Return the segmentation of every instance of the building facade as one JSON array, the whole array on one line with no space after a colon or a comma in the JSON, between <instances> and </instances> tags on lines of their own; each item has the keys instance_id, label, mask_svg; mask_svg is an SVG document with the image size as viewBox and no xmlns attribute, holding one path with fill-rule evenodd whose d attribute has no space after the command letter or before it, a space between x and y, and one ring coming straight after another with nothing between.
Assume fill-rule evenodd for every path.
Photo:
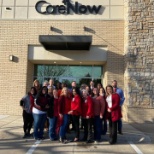
<instances>
[{"instance_id":1,"label":"building facade","mask_svg":"<svg viewBox=\"0 0 154 154\"><path fill-rule=\"evenodd\" d=\"M154 2L151 0L142 0L138 1L126 0L97 0L93 1L85 0L86 1L78 0L57 0L59 1L51 0L42 1L36 0L0 0L0 83L1 90L0 97L0 113L4 114L21 115L21 109L18 104L21 97L26 94L32 85L34 79L39 77L41 81L55 76L52 75L44 75L40 77L37 71L39 67L55 66L59 68L62 66L70 66L69 68L76 66L83 68L87 66L93 68L90 75L94 79L101 79L104 87L116 78L118 84L124 91L126 99L123 108L123 116L124 120L137 122L150 121L154 119L154 62L153 60L154 56L153 25L154 27L153 16L153 6ZM70 74L72 75L65 77L74 80L80 78L74 73ZM102 68L101 75L96 76L96 67Z\"/></svg>"}]
</instances>

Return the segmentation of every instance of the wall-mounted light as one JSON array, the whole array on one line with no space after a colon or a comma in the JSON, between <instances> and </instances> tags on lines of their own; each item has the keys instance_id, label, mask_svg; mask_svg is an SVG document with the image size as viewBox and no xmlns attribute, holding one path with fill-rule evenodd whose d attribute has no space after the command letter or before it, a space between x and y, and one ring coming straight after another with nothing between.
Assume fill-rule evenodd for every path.
<instances>
[{"instance_id":1,"label":"wall-mounted light","mask_svg":"<svg viewBox=\"0 0 154 154\"><path fill-rule=\"evenodd\" d=\"M94 34L96 33L95 30L92 29L84 26L84 28L83 26L84 31Z\"/></svg>"},{"instance_id":2,"label":"wall-mounted light","mask_svg":"<svg viewBox=\"0 0 154 154\"><path fill-rule=\"evenodd\" d=\"M14 61L14 56L13 55L9 55L9 59L10 61Z\"/></svg>"},{"instance_id":3,"label":"wall-mounted light","mask_svg":"<svg viewBox=\"0 0 154 154\"><path fill-rule=\"evenodd\" d=\"M7 11L11 11L13 9L11 7L7 7L5 8Z\"/></svg>"},{"instance_id":4,"label":"wall-mounted light","mask_svg":"<svg viewBox=\"0 0 154 154\"><path fill-rule=\"evenodd\" d=\"M63 33L63 31L59 29L52 26L50 28L51 31L61 34Z\"/></svg>"}]
</instances>

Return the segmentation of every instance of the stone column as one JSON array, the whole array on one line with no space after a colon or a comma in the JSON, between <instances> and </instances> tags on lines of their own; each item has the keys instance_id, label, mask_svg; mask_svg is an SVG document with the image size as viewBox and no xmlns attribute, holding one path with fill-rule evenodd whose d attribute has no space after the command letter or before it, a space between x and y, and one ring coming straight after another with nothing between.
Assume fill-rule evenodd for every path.
<instances>
[{"instance_id":1,"label":"stone column","mask_svg":"<svg viewBox=\"0 0 154 154\"><path fill-rule=\"evenodd\" d=\"M125 86L125 93L126 99L124 109L129 114L124 114L124 119L131 121L135 121L135 118L131 117L130 115L138 116L135 114L139 114L140 110L149 109L150 112L154 107L154 0L124 0L125 6L125 72L124 76ZM154 113L147 118L143 115L144 116L140 118L144 121L154 118ZM137 112L132 114L132 111ZM133 109L136 108L136 110Z\"/></svg>"}]
</instances>

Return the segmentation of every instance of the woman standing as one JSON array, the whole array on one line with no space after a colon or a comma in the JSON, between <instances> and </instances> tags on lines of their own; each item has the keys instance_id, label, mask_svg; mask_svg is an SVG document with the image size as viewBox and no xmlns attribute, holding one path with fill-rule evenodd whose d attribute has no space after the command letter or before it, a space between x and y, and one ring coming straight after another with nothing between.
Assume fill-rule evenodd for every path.
<instances>
[{"instance_id":1,"label":"woman standing","mask_svg":"<svg viewBox=\"0 0 154 154\"><path fill-rule=\"evenodd\" d=\"M41 90L41 86L40 85L39 80L35 79L37 80L34 80L33 85L34 88L35 86L37 93Z\"/></svg>"},{"instance_id":2,"label":"woman standing","mask_svg":"<svg viewBox=\"0 0 154 154\"><path fill-rule=\"evenodd\" d=\"M54 89L53 92L53 98L52 96L53 101L50 101L49 106L48 113L47 111L47 116L49 120L49 137L51 141L53 141L57 139L56 132L56 127L58 116L58 93L57 89Z\"/></svg>"},{"instance_id":3,"label":"woman standing","mask_svg":"<svg viewBox=\"0 0 154 154\"><path fill-rule=\"evenodd\" d=\"M43 136L44 132L43 132L46 119L46 112L49 107L49 105L48 105L50 101L52 101L51 97L48 94L48 89L45 85L44 87L42 87L41 91L34 103L34 106L32 110L33 114L34 122L34 137L36 140L40 139L44 139Z\"/></svg>"},{"instance_id":4,"label":"woman standing","mask_svg":"<svg viewBox=\"0 0 154 154\"><path fill-rule=\"evenodd\" d=\"M92 137L92 131L93 115L94 115L93 112L94 114L93 109L93 104L92 99L89 95L88 97L88 92L85 90L82 91L83 99L81 106L83 122L84 130L84 135L82 139L82 141L87 141L87 143L91 143L93 142Z\"/></svg>"},{"instance_id":5,"label":"woman standing","mask_svg":"<svg viewBox=\"0 0 154 154\"><path fill-rule=\"evenodd\" d=\"M105 108L105 101L103 97L99 96L99 92L97 88L94 88L93 91L94 96L93 97L94 116L94 139L96 142L100 142L101 138L102 130L102 120L104 116Z\"/></svg>"},{"instance_id":6,"label":"woman standing","mask_svg":"<svg viewBox=\"0 0 154 154\"><path fill-rule=\"evenodd\" d=\"M102 122L102 135L106 135L107 131L107 122L106 117L107 107L106 96L104 87L102 86L99 90L99 96L103 97L103 98L105 101L105 110Z\"/></svg>"},{"instance_id":7,"label":"woman standing","mask_svg":"<svg viewBox=\"0 0 154 154\"><path fill-rule=\"evenodd\" d=\"M107 117L109 121L109 128L110 138L109 143L111 144L115 144L117 141L117 121L122 117L121 113L120 104L120 96L118 94L113 92L113 87L110 85L109 84L106 88L107 98L106 96L107 106Z\"/></svg>"},{"instance_id":8,"label":"woman standing","mask_svg":"<svg viewBox=\"0 0 154 154\"><path fill-rule=\"evenodd\" d=\"M73 97L71 104L71 111L68 112L68 114L72 114L72 116L73 122L75 126L75 130L76 136L75 134L74 142L80 141L79 140L80 131L79 126L79 120L81 113L81 101L80 92L78 88L76 87L75 87L72 89Z\"/></svg>"},{"instance_id":9,"label":"woman standing","mask_svg":"<svg viewBox=\"0 0 154 154\"><path fill-rule=\"evenodd\" d=\"M35 88L33 87L31 87L30 91L27 95L22 98L20 102L20 106L22 107L23 111L23 120L24 124L23 126L24 134L23 138L29 137L30 135L30 131L32 127L33 121L32 111L32 107L34 103L34 101L36 94L37 93Z\"/></svg>"},{"instance_id":10,"label":"woman standing","mask_svg":"<svg viewBox=\"0 0 154 154\"><path fill-rule=\"evenodd\" d=\"M64 87L62 90L61 95L59 99L59 115L62 119L63 117L63 120L62 125L61 125L59 134L60 138L60 140L59 138L60 142L65 143L67 141L66 138L66 133L69 122L70 116L68 113L70 111L71 107L71 98L69 94L68 88Z\"/></svg>"}]
</instances>

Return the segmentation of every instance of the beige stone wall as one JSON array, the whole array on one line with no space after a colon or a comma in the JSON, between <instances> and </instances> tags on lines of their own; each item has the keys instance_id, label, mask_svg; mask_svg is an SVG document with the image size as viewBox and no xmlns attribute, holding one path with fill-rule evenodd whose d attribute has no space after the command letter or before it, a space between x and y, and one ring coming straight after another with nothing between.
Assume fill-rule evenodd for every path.
<instances>
[{"instance_id":1,"label":"beige stone wall","mask_svg":"<svg viewBox=\"0 0 154 154\"><path fill-rule=\"evenodd\" d=\"M124 109L128 111L126 117L131 121L151 121L151 119L154 119L154 114L153 110L154 106L154 21L153 19L154 15L153 11L154 11L154 0L141 0L143 1L135 0L126 0L125 3L125 66L125 88L126 100L125 105L126 105Z\"/></svg>"},{"instance_id":2,"label":"beige stone wall","mask_svg":"<svg viewBox=\"0 0 154 154\"><path fill-rule=\"evenodd\" d=\"M0 90L1 88L0 97L0 114L15 114L13 115L21 114L21 110L19 106L19 101L24 94L28 91L32 84L33 72L33 64L28 61L28 45L38 45L39 43L38 39L39 35L52 35L52 34L56 35L57 33L49 31L51 26L60 29L63 33L63 35L93 35L93 40L92 45L103 45L107 46L108 50L106 67L105 75L104 80L105 78L106 83L111 83L111 80L117 79L119 83L119 86L123 88L123 67L124 37L124 21L23 21L3 20L0 24L0 73L1 71L0 78ZM96 34L92 34L85 32L83 28L85 26L94 30ZM16 56L16 62L9 61L9 55L13 55Z\"/></svg>"}]
</instances>

